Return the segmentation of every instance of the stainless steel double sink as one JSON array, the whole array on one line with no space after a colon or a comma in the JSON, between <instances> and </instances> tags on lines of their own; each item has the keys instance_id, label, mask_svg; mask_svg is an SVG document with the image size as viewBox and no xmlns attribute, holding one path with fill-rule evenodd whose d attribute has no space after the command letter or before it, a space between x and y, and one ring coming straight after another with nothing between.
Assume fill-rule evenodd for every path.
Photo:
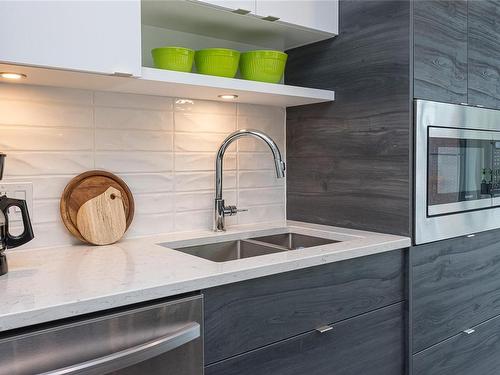
<instances>
[{"instance_id":1,"label":"stainless steel double sink","mask_svg":"<svg viewBox=\"0 0 500 375\"><path fill-rule=\"evenodd\" d=\"M170 247L178 251L215 262L223 262L240 259L275 253L312 247L339 242L339 241L295 233L284 233L245 239L244 239L199 245L184 247L169 246L168 244L162 244L162 246Z\"/></svg>"}]
</instances>

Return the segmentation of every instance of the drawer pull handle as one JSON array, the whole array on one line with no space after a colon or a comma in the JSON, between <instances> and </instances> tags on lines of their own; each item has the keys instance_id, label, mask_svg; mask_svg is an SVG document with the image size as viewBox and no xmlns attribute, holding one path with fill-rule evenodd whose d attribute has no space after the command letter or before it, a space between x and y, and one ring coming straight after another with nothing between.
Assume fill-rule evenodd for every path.
<instances>
[{"instance_id":1,"label":"drawer pull handle","mask_svg":"<svg viewBox=\"0 0 500 375\"><path fill-rule=\"evenodd\" d=\"M323 325L325 326L321 326L317 328L316 327L316 331L320 333L323 333L333 330L333 327L329 325Z\"/></svg>"},{"instance_id":2,"label":"drawer pull handle","mask_svg":"<svg viewBox=\"0 0 500 375\"><path fill-rule=\"evenodd\" d=\"M269 15L270 16L263 17L262 20L271 21L269 22L274 22L280 19L281 18L277 17Z\"/></svg>"},{"instance_id":3,"label":"drawer pull handle","mask_svg":"<svg viewBox=\"0 0 500 375\"><path fill-rule=\"evenodd\" d=\"M476 331L473 329L467 329L462 332L468 335L472 334Z\"/></svg>"},{"instance_id":4,"label":"drawer pull handle","mask_svg":"<svg viewBox=\"0 0 500 375\"><path fill-rule=\"evenodd\" d=\"M245 15L251 13L251 11L249 10L244 9L240 8L233 10L230 12L242 15Z\"/></svg>"},{"instance_id":5,"label":"drawer pull handle","mask_svg":"<svg viewBox=\"0 0 500 375\"><path fill-rule=\"evenodd\" d=\"M107 374L145 361L177 348L200 337L200 325L196 322L191 322L171 333L148 342L107 355L63 368L42 373L37 375L69 375L86 374L90 375Z\"/></svg>"},{"instance_id":6,"label":"drawer pull handle","mask_svg":"<svg viewBox=\"0 0 500 375\"><path fill-rule=\"evenodd\" d=\"M122 72L115 72L111 75L118 77L133 77L133 74L132 73Z\"/></svg>"}]
</instances>

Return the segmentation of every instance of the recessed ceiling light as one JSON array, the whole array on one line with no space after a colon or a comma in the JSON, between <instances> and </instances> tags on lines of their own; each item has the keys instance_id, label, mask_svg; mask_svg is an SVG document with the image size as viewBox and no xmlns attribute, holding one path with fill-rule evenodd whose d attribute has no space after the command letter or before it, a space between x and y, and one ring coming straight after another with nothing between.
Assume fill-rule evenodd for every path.
<instances>
[{"instance_id":1,"label":"recessed ceiling light","mask_svg":"<svg viewBox=\"0 0 500 375\"><path fill-rule=\"evenodd\" d=\"M11 72L0 72L0 77L2 78L14 80L18 80L24 78L28 77L27 76L26 74Z\"/></svg>"},{"instance_id":2,"label":"recessed ceiling light","mask_svg":"<svg viewBox=\"0 0 500 375\"><path fill-rule=\"evenodd\" d=\"M238 98L238 95L232 94L225 94L221 95L218 95L218 97L224 100L233 100Z\"/></svg>"}]
</instances>

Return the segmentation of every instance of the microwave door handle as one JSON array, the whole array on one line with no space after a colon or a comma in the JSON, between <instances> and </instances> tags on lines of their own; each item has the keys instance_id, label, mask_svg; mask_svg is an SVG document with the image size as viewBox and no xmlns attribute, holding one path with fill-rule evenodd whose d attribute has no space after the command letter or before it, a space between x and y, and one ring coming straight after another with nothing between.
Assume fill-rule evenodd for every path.
<instances>
[{"instance_id":1,"label":"microwave door handle","mask_svg":"<svg viewBox=\"0 0 500 375\"><path fill-rule=\"evenodd\" d=\"M200 325L195 322L191 322L181 328L170 334L142 344L129 348L101 357L59 369L38 374L39 375L100 375L119 370L128 367L155 357L177 348L191 341L200 337Z\"/></svg>"}]
</instances>

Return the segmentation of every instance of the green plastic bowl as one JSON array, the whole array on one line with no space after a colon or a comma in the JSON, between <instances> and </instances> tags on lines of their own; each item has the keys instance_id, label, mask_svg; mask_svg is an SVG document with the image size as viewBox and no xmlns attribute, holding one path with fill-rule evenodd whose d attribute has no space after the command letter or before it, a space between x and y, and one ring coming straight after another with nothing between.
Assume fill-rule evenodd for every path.
<instances>
[{"instance_id":1,"label":"green plastic bowl","mask_svg":"<svg viewBox=\"0 0 500 375\"><path fill-rule=\"evenodd\" d=\"M255 51L250 51L242 53L240 61L240 70L242 78L247 80L251 80L272 83L279 83L283 75L288 55L285 53L279 51L265 50L257 50Z\"/></svg>"},{"instance_id":2,"label":"green plastic bowl","mask_svg":"<svg viewBox=\"0 0 500 375\"><path fill-rule=\"evenodd\" d=\"M154 66L157 68L177 71L186 72L191 72L195 53L193 50L187 48L177 47L169 47L162 47L156 48L151 51L153 59Z\"/></svg>"},{"instance_id":3,"label":"green plastic bowl","mask_svg":"<svg viewBox=\"0 0 500 375\"><path fill-rule=\"evenodd\" d=\"M235 50L219 48L210 48L196 51L195 56L195 61L197 72L203 74L232 78L235 76L238 69L238 65L240 56L240 52Z\"/></svg>"}]
</instances>

